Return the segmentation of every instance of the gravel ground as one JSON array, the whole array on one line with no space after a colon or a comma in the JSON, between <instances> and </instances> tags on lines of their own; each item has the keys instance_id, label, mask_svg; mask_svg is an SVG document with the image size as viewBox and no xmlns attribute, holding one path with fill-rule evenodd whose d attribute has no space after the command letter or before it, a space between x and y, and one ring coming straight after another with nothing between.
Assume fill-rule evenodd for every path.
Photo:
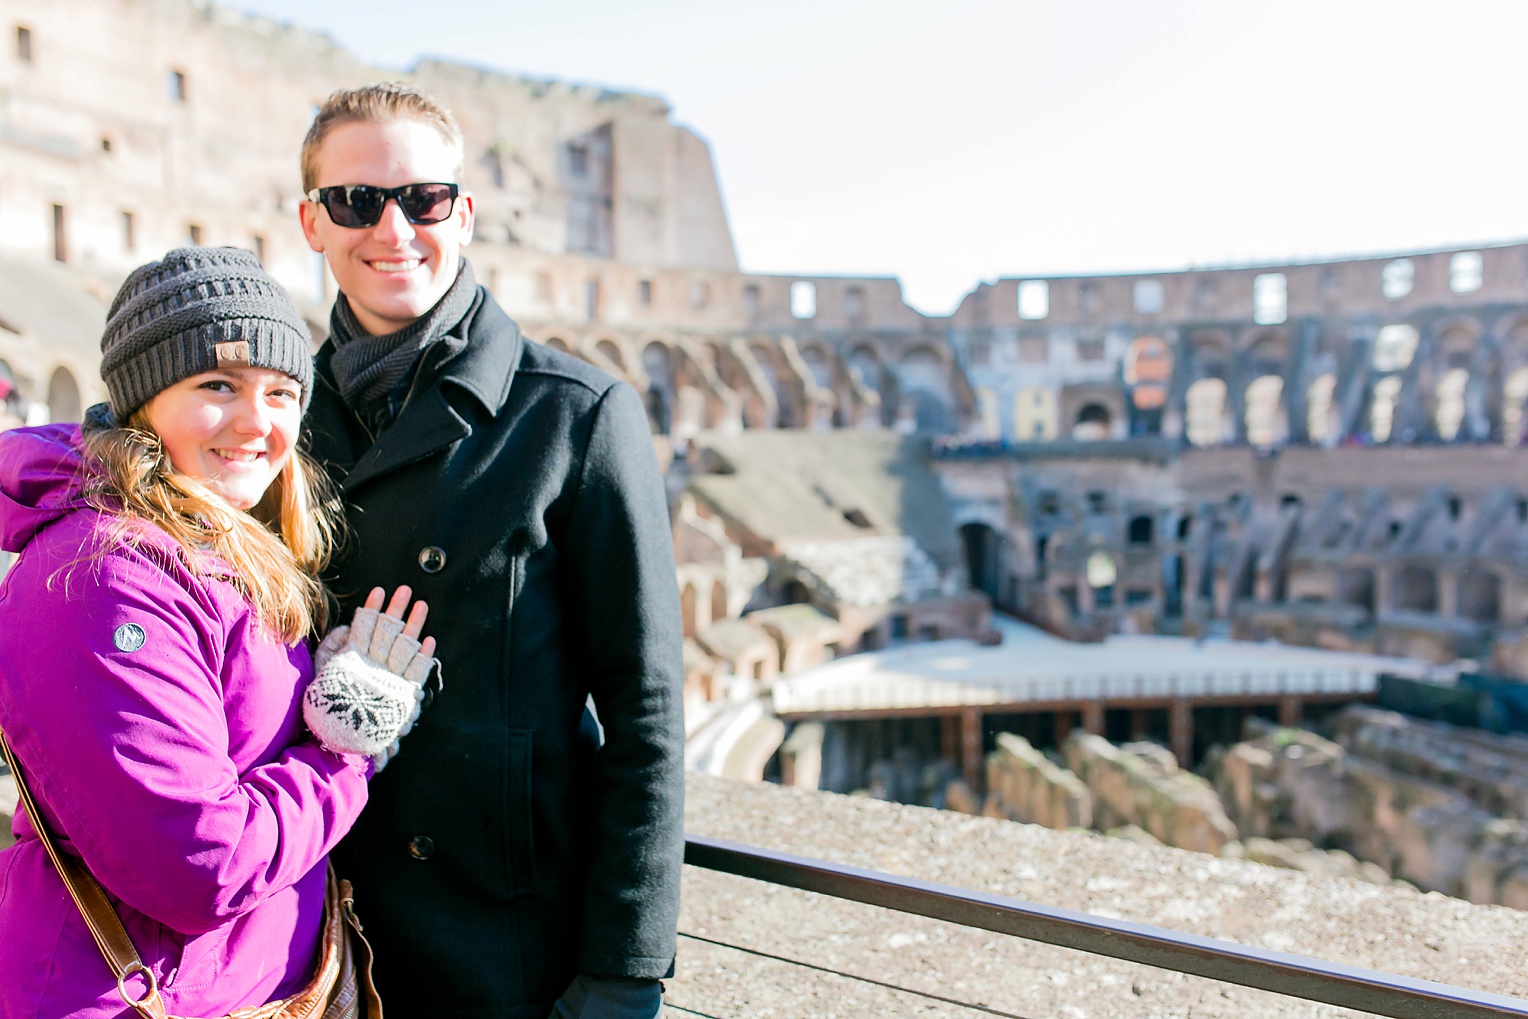
<instances>
[{"instance_id":1,"label":"gravel ground","mask_svg":"<svg viewBox=\"0 0 1528 1019\"><path fill-rule=\"evenodd\" d=\"M1527 998L1528 913L1399 888L1368 885L1108 838L857 798L690 775L686 830L704 835L1282 951ZM1279 1017L1348 1016L1362 1014L688 867L684 877L678 976L668 982L666 1016L755 1017L945 1016L1097 1017ZM985 1012L748 953L764 953L982 1006Z\"/></svg>"}]
</instances>

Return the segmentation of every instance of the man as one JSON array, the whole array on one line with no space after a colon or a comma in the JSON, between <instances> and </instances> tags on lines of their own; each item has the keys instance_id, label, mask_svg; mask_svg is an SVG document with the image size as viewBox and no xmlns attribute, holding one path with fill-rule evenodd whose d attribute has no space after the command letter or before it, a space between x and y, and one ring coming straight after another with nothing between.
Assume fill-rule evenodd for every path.
<instances>
[{"instance_id":1,"label":"man","mask_svg":"<svg viewBox=\"0 0 1528 1019\"><path fill-rule=\"evenodd\" d=\"M407 86L379 85L335 94L322 106L304 144L302 226L311 248L323 253L339 287L329 341L318 354L310 425L313 453L342 486L353 537L332 585L349 607L372 586L407 582L430 607L430 631L439 641L443 687L398 756L371 784L370 806L336 855L336 866L356 887L359 910L378 957L377 984L390 1015L510 1019L650 1017L659 1011L659 979L672 971L682 849L681 633L666 503L640 400L634 390L582 362L528 341L474 278L460 251L473 235L473 197L462 189L462 135L448 112Z\"/></svg>"}]
</instances>

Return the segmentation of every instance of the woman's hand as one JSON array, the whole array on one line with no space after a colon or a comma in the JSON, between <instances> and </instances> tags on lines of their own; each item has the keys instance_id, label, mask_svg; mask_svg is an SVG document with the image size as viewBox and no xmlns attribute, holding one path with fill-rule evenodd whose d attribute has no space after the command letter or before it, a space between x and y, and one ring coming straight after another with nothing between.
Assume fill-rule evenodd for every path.
<instances>
[{"instance_id":1,"label":"woman's hand","mask_svg":"<svg viewBox=\"0 0 1528 1019\"><path fill-rule=\"evenodd\" d=\"M362 608L357 609L350 627L338 627L325 638L315 655L316 678L304 695L304 719L326 750L370 756L379 771L398 751L400 738L408 733L419 716L424 684L438 663L433 657L434 638L418 639L429 611L422 600L409 607L412 591L401 585L383 607L385 592L380 588L373 589Z\"/></svg>"},{"instance_id":2,"label":"woman's hand","mask_svg":"<svg viewBox=\"0 0 1528 1019\"><path fill-rule=\"evenodd\" d=\"M412 590L407 584L396 588L384 611L385 590L380 587L373 588L362 607L356 610L352 626L341 625L330 631L316 649L314 656L315 675L320 673L333 655L352 647L366 652L373 661L387 662L392 652L391 645L385 646L389 633L396 637L399 633L419 643L416 647L399 641L399 649L410 647L425 658L431 658L436 644L434 637L419 638L428 613L427 602L415 601L405 619L404 609L408 608ZM380 617L386 617L388 621L381 629L376 629ZM352 632L360 627L352 640Z\"/></svg>"}]
</instances>

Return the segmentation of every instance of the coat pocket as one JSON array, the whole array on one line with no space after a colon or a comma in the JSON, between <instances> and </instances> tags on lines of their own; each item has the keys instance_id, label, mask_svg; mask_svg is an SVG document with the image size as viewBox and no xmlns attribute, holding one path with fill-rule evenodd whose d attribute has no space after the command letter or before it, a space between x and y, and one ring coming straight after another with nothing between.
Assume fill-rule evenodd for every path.
<instances>
[{"instance_id":1,"label":"coat pocket","mask_svg":"<svg viewBox=\"0 0 1528 1019\"><path fill-rule=\"evenodd\" d=\"M529 730L509 730L506 735L505 786L502 809L505 877L509 894L528 891L533 887L535 874L532 797L532 762L533 732Z\"/></svg>"}]
</instances>

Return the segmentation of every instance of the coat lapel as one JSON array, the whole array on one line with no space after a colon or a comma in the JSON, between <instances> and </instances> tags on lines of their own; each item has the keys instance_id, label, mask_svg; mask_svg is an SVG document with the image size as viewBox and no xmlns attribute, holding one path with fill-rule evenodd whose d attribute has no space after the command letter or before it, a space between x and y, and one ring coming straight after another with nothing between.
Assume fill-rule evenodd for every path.
<instances>
[{"instance_id":1,"label":"coat lapel","mask_svg":"<svg viewBox=\"0 0 1528 1019\"><path fill-rule=\"evenodd\" d=\"M342 489L347 495L368 481L417 461L460 440L471 433L471 426L450 405L439 387L432 386L421 388L396 422L386 429L375 444L363 454L342 482Z\"/></svg>"},{"instance_id":2,"label":"coat lapel","mask_svg":"<svg viewBox=\"0 0 1528 1019\"><path fill-rule=\"evenodd\" d=\"M453 384L476 398L490 416L496 416L506 401L524 341L516 324L480 291L479 298L460 325L469 339L464 349L441 367L435 382L421 385L399 417L368 449L353 416L344 408L330 370L331 347L328 343L315 359L319 386L328 390L322 408L315 406L310 417L315 449L346 495L368 482L435 453L470 435L473 427L447 400L442 385Z\"/></svg>"}]
</instances>

